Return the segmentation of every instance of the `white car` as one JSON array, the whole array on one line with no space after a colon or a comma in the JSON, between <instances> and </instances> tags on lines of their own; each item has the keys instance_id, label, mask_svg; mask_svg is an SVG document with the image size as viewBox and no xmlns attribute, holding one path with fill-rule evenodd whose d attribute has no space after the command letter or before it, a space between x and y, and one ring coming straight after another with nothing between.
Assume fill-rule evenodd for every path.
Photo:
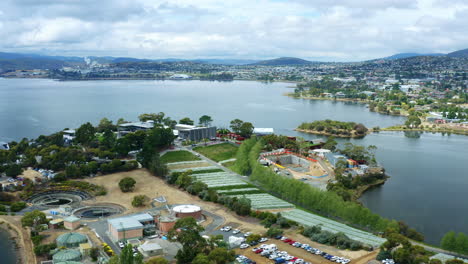
<instances>
[{"instance_id":1,"label":"white car","mask_svg":"<svg viewBox=\"0 0 468 264\"><path fill-rule=\"evenodd\" d=\"M252 232L248 232L244 234L244 237L248 237L248 236L252 235Z\"/></svg>"},{"instance_id":2,"label":"white car","mask_svg":"<svg viewBox=\"0 0 468 264\"><path fill-rule=\"evenodd\" d=\"M239 229L234 229L233 232L233 234L237 234L241 232L240 231Z\"/></svg>"},{"instance_id":3,"label":"white car","mask_svg":"<svg viewBox=\"0 0 468 264\"><path fill-rule=\"evenodd\" d=\"M244 243L245 244L241 244L240 247L241 249L245 249L249 247L249 245Z\"/></svg>"},{"instance_id":4,"label":"white car","mask_svg":"<svg viewBox=\"0 0 468 264\"><path fill-rule=\"evenodd\" d=\"M258 241L261 243L268 241L268 238L263 237Z\"/></svg>"},{"instance_id":5,"label":"white car","mask_svg":"<svg viewBox=\"0 0 468 264\"><path fill-rule=\"evenodd\" d=\"M118 242L118 245L121 249L125 247L124 243L122 242Z\"/></svg>"}]
</instances>

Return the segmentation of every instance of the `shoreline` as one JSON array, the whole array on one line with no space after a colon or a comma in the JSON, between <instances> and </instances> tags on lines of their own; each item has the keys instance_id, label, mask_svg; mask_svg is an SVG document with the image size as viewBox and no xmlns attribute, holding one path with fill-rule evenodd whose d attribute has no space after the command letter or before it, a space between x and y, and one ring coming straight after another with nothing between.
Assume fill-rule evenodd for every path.
<instances>
[{"instance_id":1,"label":"shoreline","mask_svg":"<svg viewBox=\"0 0 468 264\"><path fill-rule=\"evenodd\" d=\"M418 129L398 128L394 128L391 127L387 128L381 128L380 131L384 131L403 132L421 132L434 133L432 134L439 133L448 133L452 134L463 135L468 136L468 131L459 130L455 130L441 129L442 130L436 129L435 130L429 129L424 129L418 128Z\"/></svg>"},{"instance_id":2,"label":"shoreline","mask_svg":"<svg viewBox=\"0 0 468 264\"><path fill-rule=\"evenodd\" d=\"M17 226L13 222L6 218L3 215L0 219L0 229L5 230L8 234L10 240L14 247L14 253L18 264L27 263L37 263L37 260L33 251L34 247L30 238L26 242L26 238L22 231L22 229ZM27 242L31 246L30 250L27 246ZM29 230L24 231L29 233Z\"/></svg>"},{"instance_id":3,"label":"shoreline","mask_svg":"<svg viewBox=\"0 0 468 264\"><path fill-rule=\"evenodd\" d=\"M304 133L319 135L328 136L332 136L338 138L363 138L368 134L372 132L373 131L369 132L369 131L364 134L365 135L360 136L356 135L352 135L348 136L339 134L335 134L324 132L317 131L313 130L309 130L296 128L296 129L293 130L296 131Z\"/></svg>"},{"instance_id":4,"label":"shoreline","mask_svg":"<svg viewBox=\"0 0 468 264\"><path fill-rule=\"evenodd\" d=\"M15 258L17 259L16 263L20 264L21 263L25 263L27 262L23 262L25 253L21 251L25 251L24 246L22 246L21 239L19 234L18 231L15 226L1 218L0 223L0 229L6 232L7 233L8 239L13 249L12 250L13 253Z\"/></svg>"},{"instance_id":5,"label":"shoreline","mask_svg":"<svg viewBox=\"0 0 468 264\"><path fill-rule=\"evenodd\" d=\"M360 99L346 98L338 98L318 97L306 97L302 96L298 97L295 97L293 93L285 93L284 95L292 98L299 99L311 100L322 101L330 101L349 102L363 104L368 104L374 102L372 101ZM369 112L373 112L386 115L395 116L407 117L408 115L400 113L401 114L385 113L387 112L373 111L369 110Z\"/></svg>"}]
</instances>

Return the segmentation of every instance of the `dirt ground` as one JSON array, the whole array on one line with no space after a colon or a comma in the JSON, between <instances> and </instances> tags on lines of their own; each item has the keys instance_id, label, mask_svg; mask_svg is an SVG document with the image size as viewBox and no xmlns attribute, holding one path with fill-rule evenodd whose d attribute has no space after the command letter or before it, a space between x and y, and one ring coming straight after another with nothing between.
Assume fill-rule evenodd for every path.
<instances>
[{"instance_id":1,"label":"dirt ground","mask_svg":"<svg viewBox=\"0 0 468 264\"><path fill-rule=\"evenodd\" d=\"M150 174L147 170L143 169L118 173L86 179L85 181L95 184L106 186L107 191L107 195L103 196L97 196L86 204L105 203L114 203L119 204L127 208L126 214L137 212L150 208L149 204L145 207L134 208L131 203L134 196L142 194L146 195L151 199L161 196L165 197L169 204L194 204L202 207L202 209L223 217L226 223L230 222L237 223L242 226L242 230L258 233L263 233L267 230L260 225L258 220L250 217L240 217L229 211L222 205L204 201L197 197L191 195L186 192L169 185L163 180ZM137 182L133 192L123 193L118 186L118 182L125 177L132 177Z\"/></svg>"}]
</instances>

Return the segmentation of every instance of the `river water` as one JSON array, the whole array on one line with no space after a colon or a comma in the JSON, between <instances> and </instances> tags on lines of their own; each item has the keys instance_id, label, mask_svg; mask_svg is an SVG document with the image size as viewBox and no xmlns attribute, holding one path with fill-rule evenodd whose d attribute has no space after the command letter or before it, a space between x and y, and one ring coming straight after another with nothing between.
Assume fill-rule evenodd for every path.
<instances>
[{"instance_id":1,"label":"river water","mask_svg":"<svg viewBox=\"0 0 468 264\"><path fill-rule=\"evenodd\" d=\"M15 248L14 250L14 245L10 239L10 236L7 231L1 228L0 229L0 263L5 264L16 264L17 262L17 258Z\"/></svg>"},{"instance_id":2,"label":"river water","mask_svg":"<svg viewBox=\"0 0 468 264\"><path fill-rule=\"evenodd\" d=\"M362 104L327 101L314 101L290 98L282 95L291 90L288 83L265 83L246 81L222 82L196 81L98 81L64 82L39 79L0 79L0 140L7 141L53 133L64 128L75 128L88 120L96 124L103 116L115 120L122 117L128 120L136 120L139 114L147 112L163 112L177 120L186 116L196 120L202 115L211 115L217 127L228 127L230 120L237 118L251 122L257 127L273 127L278 134L299 135L309 139L317 137L293 131L301 122L328 119L361 122L370 128L376 126L385 127L405 122L403 117L383 115L371 112ZM391 177L386 184L367 193L361 199L364 204L374 211L387 217L403 221L425 234L428 242L437 244L444 233L450 230L468 232L468 204L464 198L468 187L468 136L433 134L406 134L402 132L382 132L377 134L372 134L363 139L351 139L353 143L378 146L377 159L384 165Z\"/></svg>"}]
</instances>

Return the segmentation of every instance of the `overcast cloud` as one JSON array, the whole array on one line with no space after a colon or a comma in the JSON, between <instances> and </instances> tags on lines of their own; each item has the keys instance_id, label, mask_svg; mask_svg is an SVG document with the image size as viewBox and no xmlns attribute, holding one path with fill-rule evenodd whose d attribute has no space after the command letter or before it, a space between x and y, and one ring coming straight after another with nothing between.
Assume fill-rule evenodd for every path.
<instances>
[{"instance_id":1,"label":"overcast cloud","mask_svg":"<svg viewBox=\"0 0 468 264\"><path fill-rule=\"evenodd\" d=\"M4 0L0 6L0 51L15 52L38 52L51 55L104 56L127 56L143 58L231 58L258 59L291 56L314 60L354 61L381 57L403 52L438 52L443 53L468 48L468 0L231 0L227 1L213 0L173 0L167 1L147 0Z\"/></svg>"}]
</instances>

